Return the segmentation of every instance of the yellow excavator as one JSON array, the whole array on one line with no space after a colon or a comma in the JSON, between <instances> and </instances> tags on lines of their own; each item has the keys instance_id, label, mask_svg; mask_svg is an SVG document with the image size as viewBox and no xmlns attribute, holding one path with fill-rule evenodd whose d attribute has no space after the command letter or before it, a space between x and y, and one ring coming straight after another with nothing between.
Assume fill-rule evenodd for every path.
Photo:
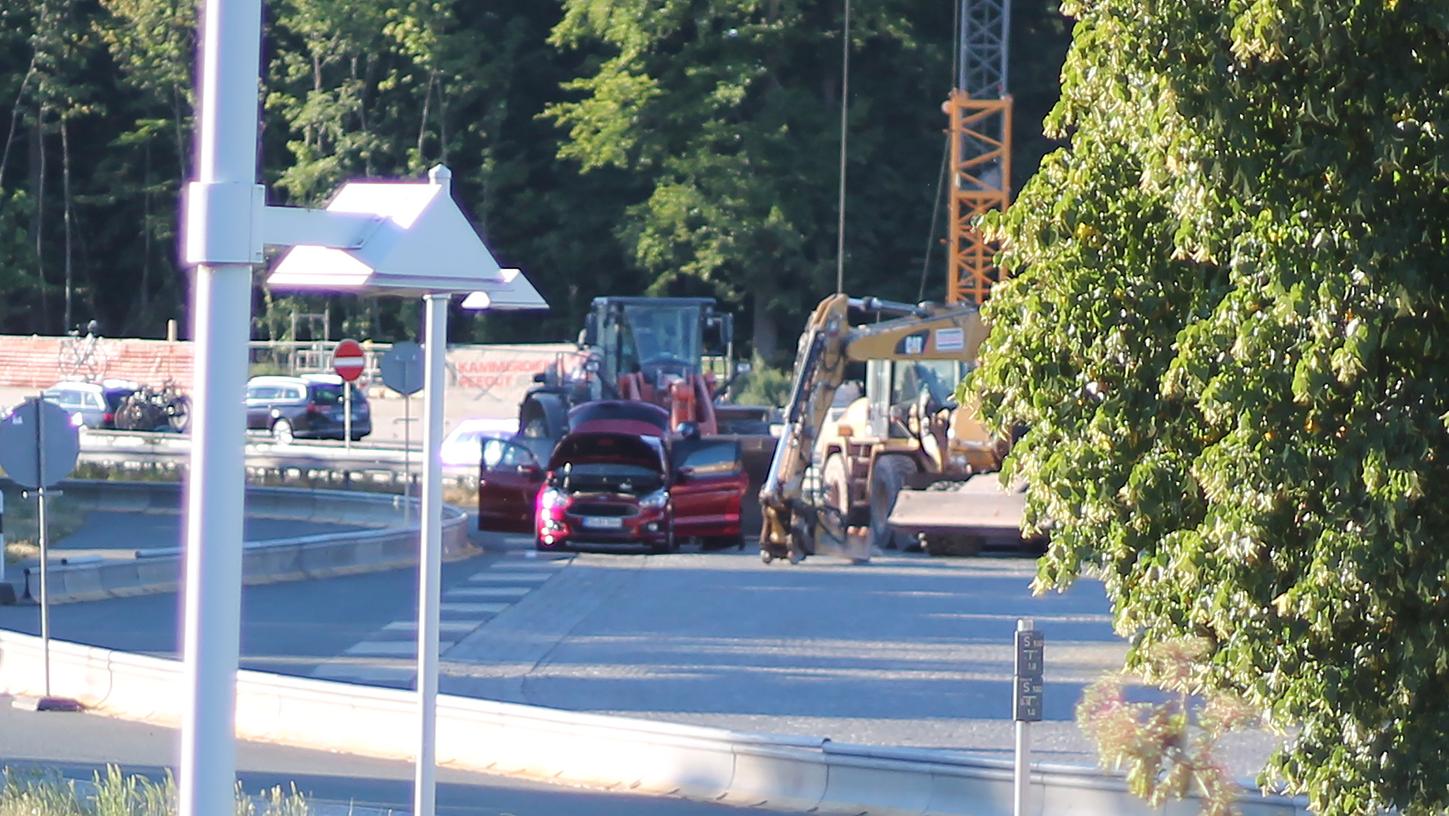
<instances>
[{"instance_id":1,"label":"yellow excavator","mask_svg":"<svg viewBox=\"0 0 1449 816\"><path fill-rule=\"evenodd\" d=\"M793 564L812 554L838 555L859 563L867 561L874 550L894 546L896 534L887 522L897 495L906 487L921 489L939 481L960 482L974 473L998 468L1006 447L986 432L970 406L957 406L952 396L956 385L975 363L978 349L987 332L975 305L911 304L837 294L827 298L816 307L800 340L784 428L760 493L763 516L760 544L762 560L788 559ZM850 363L866 363L866 394L832 419L831 410ZM806 489L814 463L821 462L817 489ZM852 326L851 311L868 315L876 321Z\"/></svg>"}]
</instances>

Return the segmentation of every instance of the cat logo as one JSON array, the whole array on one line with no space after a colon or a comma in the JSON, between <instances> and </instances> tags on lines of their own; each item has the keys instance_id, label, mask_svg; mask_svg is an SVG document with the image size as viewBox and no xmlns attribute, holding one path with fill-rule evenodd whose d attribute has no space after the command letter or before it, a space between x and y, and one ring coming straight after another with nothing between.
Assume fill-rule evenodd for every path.
<instances>
[{"instance_id":1,"label":"cat logo","mask_svg":"<svg viewBox=\"0 0 1449 816\"><path fill-rule=\"evenodd\" d=\"M920 355L924 353L926 349L926 344L928 336L928 332L919 332L902 338L897 347L897 353L902 355L913 356Z\"/></svg>"}]
</instances>

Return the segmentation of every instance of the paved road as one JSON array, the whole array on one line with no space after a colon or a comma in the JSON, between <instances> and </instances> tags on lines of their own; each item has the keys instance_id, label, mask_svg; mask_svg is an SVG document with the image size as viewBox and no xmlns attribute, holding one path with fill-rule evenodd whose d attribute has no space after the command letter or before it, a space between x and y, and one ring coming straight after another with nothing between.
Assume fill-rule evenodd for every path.
<instances>
[{"instance_id":1,"label":"paved road","mask_svg":"<svg viewBox=\"0 0 1449 816\"><path fill-rule=\"evenodd\" d=\"M182 545L182 518L180 513L97 511L93 510L85 513L84 525L58 542L57 547L64 549L108 550L112 549L129 550L145 547L177 547ZM247 517L244 522L244 541L261 541L343 531L367 529L359 526L282 519Z\"/></svg>"},{"instance_id":2,"label":"paved road","mask_svg":"<svg viewBox=\"0 0 1449 816\"><path fill-rule=\"evenodd\" d=\"M176 730L82 714L37 713L15 710L5 696L0 694L0 767L56 769L70 779L88 779L108 763L119 764L125 771L159 779L177 762L179 738ZM503 777L441 769L438 776L437 813L441 816L554 816L558 814L590 814L626 816L720 816L743 813L745 809L664 797L593 792ZM413 769L411 764L242 741L238 746L238 776L247 792L256 792L293 783L309 798L384 810L411 811Z\"/></svg>"}]
</instances>

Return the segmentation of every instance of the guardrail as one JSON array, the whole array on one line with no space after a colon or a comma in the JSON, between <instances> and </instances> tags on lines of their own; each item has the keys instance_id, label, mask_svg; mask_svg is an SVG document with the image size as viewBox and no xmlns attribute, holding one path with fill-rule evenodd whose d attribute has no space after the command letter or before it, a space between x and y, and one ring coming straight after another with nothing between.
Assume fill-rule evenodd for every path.
<instances>
[{"instance_id":1,"label":"guardrail","mask_svg":"<svg viewBox=\"0 0 1449 816\"><path fill-rule=\"evenodd\" d=\"M399 568L417 563L419 552L418 524L401 524L405 502L412 504L411 518L416 519L418 502L393 495L360 492L266 487L247 487L247 516L364 526L371 529L341 531L244 543L243 582L251 585ZM180 546L136 548L130 558L73 560L48 567L48 596L51 603L65 603L179 590L182 573ZM170 482L73 481L62 483L59 488L93 509L135 512L181 512L181 484ZM454 558L469 551L466 513L444 505L443 534L444 558ZM34 600L39 594L39 568L24 568L22 596Z\"/></svg>"},{"instance_id":2,"label":"guardrail","mask_svg":"<svg viewBox=\"0 0 1449 816\"><path fill-rule=\"evenodd\" d=\"M977 758L957 752L846 745L815 737L779 737L442 695L438 699L437 760L445 766L613 789L672 794L688 798L801 812L1002 816L1012 813L1012 771L1010 762ZM416 730L416 697L412 692L241 670L237 681L236 736L343 753L411 760L413 743L400 737ZM51 641L51 694L69 697L114 716L170 725L180 722L184 685L181 662L62 642ZM1131 816L1196 813L1202 803L1190 801L1155 810L1128 793L1121 777L1095 770L1043 764L1034 768L1032 801L1034 814L1107 814ZM36 695L43 685L40 638L0 630L0 690L17 695ZM1243 816L1295 816L1308 813L1302 799L1266 797L1245 789L1237 804Z\"/></svg>"},{"instance_id":3,"label":"guardrail","mask_svg":"<svg viewBox=\"0 0 1449 816\"><path fill-rule=\"evenodd\" d=\"M404 445L394 442L346 447L340 442L314 441L277 444L261 436L246 441L246 460L249 470L278 473L328 473L345 481L356 474L380 483L400 483L406 479L401 470L405 460ZM87 430L80 436L81 462L134 468L146 464L168 468L179 468L189 461L191 437L165 433ZM444 465L444 477L460 484L477 485L477 467ZM421 449L415 446L410 457L415 469L420 467ZM421 477L415 472L413 481Z\"/></svg>"}]
</instances>

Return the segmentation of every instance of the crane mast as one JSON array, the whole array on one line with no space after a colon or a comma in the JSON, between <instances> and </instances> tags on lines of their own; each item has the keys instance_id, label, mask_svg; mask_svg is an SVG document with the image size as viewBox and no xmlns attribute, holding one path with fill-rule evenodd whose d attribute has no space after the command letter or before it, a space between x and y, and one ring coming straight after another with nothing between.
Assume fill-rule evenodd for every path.
<instances>
[{"instance_id":1,"label":"crane mast","mask_svg":"<svg viewBox=\"0 0 1449 816\"><path fill-rule=\"evenodd\" d=\"M972 224L976 217L990 210L1004 210L1009 203L1010 185L1012 100L1007 91L1007 67L1010 0L957 0L959 25L956 85L946 105L950 119L950 166L948 279L947 300L951 303L969 302L981 305L1001 273L994 263L995 249Z\"/></svg>"}]
</instances>

